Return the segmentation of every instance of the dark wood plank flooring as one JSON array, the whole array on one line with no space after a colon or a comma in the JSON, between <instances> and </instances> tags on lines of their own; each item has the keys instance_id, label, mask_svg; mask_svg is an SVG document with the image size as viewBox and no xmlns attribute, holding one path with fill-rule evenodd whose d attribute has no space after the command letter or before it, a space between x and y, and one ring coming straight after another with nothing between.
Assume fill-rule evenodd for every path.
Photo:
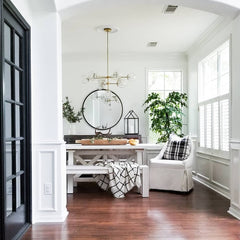
<instances>
[{"instance_id":1,"label":"dark wood plank flooring","mask_svg":"<svg viewBox=\"0 0 240 240\"><path fill-rule=\"evenodd\" d=\"M153 239L153 240L164 239L174 240L187 239L221 240L240 239L240 221L234 218L227 213L229 206L229 201L220 195L195 181L195 187L193 191L188 194L184 194L160 191L150 191L150 198L143 198L138 194L134 192L130 192L125 199L114 199L110 193L103 192L93 183L82 183L75 189L75 193L68 195L68 206L69 215L66 221L61 224L36 224L31 227L26 234L23 239L38 239L53 240L70 239L75 240L79 239L90 240L113 240L130 239L134 240Z\"/></svg>"}]
</instances>

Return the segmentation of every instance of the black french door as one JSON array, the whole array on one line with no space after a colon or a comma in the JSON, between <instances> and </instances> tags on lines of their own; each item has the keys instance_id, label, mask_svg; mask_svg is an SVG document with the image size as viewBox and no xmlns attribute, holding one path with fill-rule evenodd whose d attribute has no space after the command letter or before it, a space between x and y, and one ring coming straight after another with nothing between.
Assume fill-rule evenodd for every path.
<instances>
[{"instance_id":1,"label":"black french door","mask_svg":"<svg viewBox=\"0 0 240 240\"><path fill-rule=\"evenodd\" d=\"M1 122L0 126L1 130L1 151L0 162L1 172L0 176L1 182L0 188L1 192L1 224L0 239L6 240L13 239L18 239L26 230L31 222L31 124L30 101L30 27L9 0L0 0L1 4L1 65L0 69L1 75Z\"/></svg>"}]
</instances>

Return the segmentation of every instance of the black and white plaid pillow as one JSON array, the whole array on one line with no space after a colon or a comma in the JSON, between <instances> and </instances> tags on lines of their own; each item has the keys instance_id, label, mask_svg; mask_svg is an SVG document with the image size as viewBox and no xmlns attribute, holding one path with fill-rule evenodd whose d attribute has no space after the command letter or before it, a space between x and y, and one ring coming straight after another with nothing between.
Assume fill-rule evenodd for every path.
<instances>
[{"instance_id":1,"label":"black and white plaid pillow","mask_svg":"<svg viewBox=\"0 0 240 240\"><path fill-rule=\"evenodd\" d=\"M178 160L182 161L188 158L188 157L190 153L190 140L188 136L185 136L187 137L176 139L172 139L170 138L167 144L167 146L163 156L163 159L172 160Z\"/></svg>"}]
</instances>

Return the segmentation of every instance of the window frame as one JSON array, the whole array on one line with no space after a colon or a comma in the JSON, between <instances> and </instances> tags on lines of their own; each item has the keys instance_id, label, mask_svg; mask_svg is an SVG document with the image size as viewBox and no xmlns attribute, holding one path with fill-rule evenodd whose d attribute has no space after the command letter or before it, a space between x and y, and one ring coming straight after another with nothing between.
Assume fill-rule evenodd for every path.
<instances>
[{"instance_id":1,"label":"window frame","mask_svg":"<svg viewBox=\"0 0 240 240\"><path fill-rule=\"evenodd\" d=\"M220 149L213 149L213 126L211 129L211 143L212 147L210 148L206 147L206 119L205 115L206 111L206 106L211 103L211 116L213 113L213 104L217 102L218 104L218 111L219 115L218 119L219 127L218 131L219 135L219 148L222 146L220 141L221 135L221 127L220 102L224 100L228 100L229 116L229 146L230 144L231 132L231 115L232 97L231 99L232 93L232 75L231 71L232 67L231 58L231 37L228 37L221 42L218 47L214 49L208 54L204 57L198 61L198 98L197 102L198 106L198 152L226 159L230 159L230 146L228 152ZM199 93L200 89L200 84L202 72L200 73L200 68L200 64L204 62L208 59L214 56L217 52L217 96L210 99L204 100L200 99ZM219 85L221 75L219 72L219 55L218 53L223 45L227 43L228 41L229 53L229 92L219 96L220 83ZM204 139L205 147L201 147L200 142L200 107L204 106ZM211 119L213 125L213 116ZM202 71L202 66L201 70Z\"/></svg>"},{"instance_id":2,"label":"window frame","mask_svg":"<svg viewBox=\"0 0 240 240\"><path fill-rule=\"evenodd\" d=\"M149 72L181 72L181 93L183 93L186 88L186 82L184 81L185 77L185 72L183 68L173 67L171 68L146 68L145 72L146 76L145 87L145 99L147 98L149 93L150 93L149 86ZM150 121L149 112L147 112L147 131L146 129L147 137L147 142L149 142L150 138L150 131L151 133L150 125ZM188 132L188 111L187 109L185 113L185 117L186 121L183 123L183 127L185 127L187 132ZM164 89L164 93L166 91L170 91Z\"/></svg>"}]
</instances>

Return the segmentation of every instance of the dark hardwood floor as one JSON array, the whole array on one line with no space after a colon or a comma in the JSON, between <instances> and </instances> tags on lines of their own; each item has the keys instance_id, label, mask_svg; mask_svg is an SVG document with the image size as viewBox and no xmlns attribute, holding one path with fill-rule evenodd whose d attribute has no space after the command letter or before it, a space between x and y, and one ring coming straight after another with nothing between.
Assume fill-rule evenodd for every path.
<instances>
[{"instance_id":1,"label":"dark hardwood floor","mask_svg":"<svg viewBox=\"0 0 240 240\"><path fill-rule=\"evenodd\" d=\"M68 195L68 206L69 215L66 221L61 224L36 224L31 227L26 234L23 239L46 239L44 240L54 239L58 240L62 239L111 240L131 239L133 240L152 239L156 240L161 239L167 239L171 240L178 239L199 239L210 240L214 239L219 240L240 239L240 221L234 218L227 213L229 206L229 201L220 195L195 181L195 187L193 191L188 194L184 194L158 191L150 191L150 198L143 198L138 194L134 192L129 193L125 199L114 199L110 193L103 192L93 183L81 183L73 194Z\"/></svg>"}]
</instances>

